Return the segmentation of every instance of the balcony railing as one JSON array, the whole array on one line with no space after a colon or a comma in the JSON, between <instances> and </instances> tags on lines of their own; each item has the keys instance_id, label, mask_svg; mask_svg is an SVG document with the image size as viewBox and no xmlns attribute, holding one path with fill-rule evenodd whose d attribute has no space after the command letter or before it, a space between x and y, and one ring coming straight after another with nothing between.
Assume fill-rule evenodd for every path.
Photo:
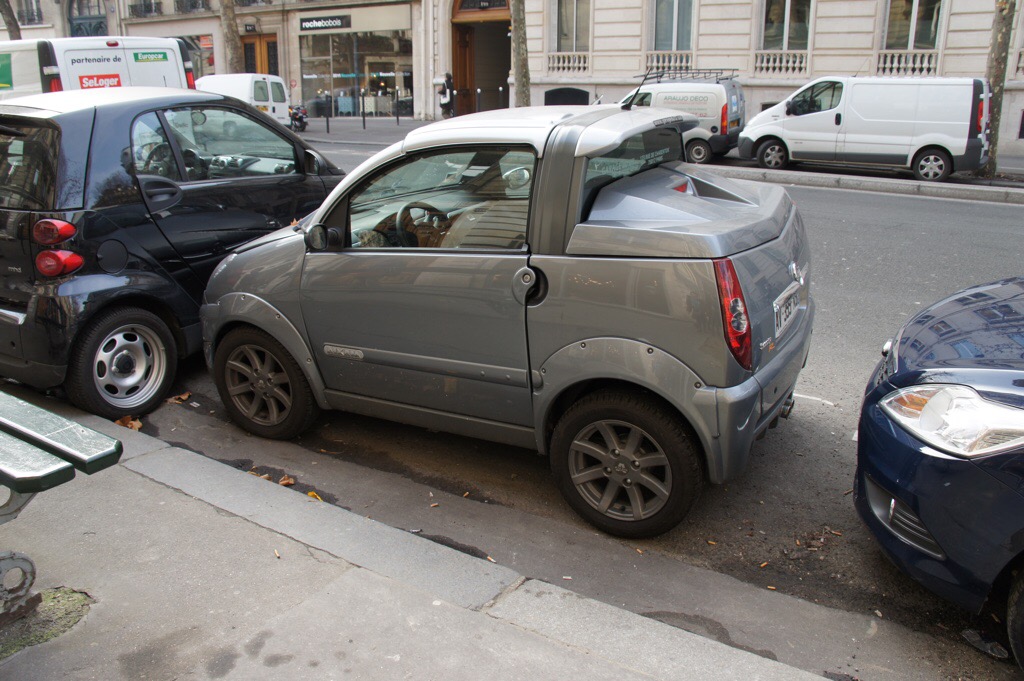
<instances>
[{"instance_id":1,"label":"balcony railing","mask_svg":"<svg viewBox=\"0 0 1024 681\"><path fill-rule=\"evenodd\" d=\"M767 77L807 76L807 59L808 53L804 51L757 51L755 55L755 63L754 72L756 76Z\"/></svg>"},{"instance_id":2,"label":"balcony railing","mask_svg":"<svg viewBox=\"0 0 1024 681\"><path fill-rule=\"evenodd\" d=\"M17 18L20 25L36 25L44 23L43 15L41 9L37 8L33 8L29 9L21 9L17 10Z\"/></svg>"},{"instance_id":3,"label":"balcony railing","mask_svg":"<svg viewBox=\"0 0 1024 681\"><path fill-rule=\"evenodd\" d=\"M260 5L268 5L273 4L273 0L235 0L235 6L246 7Z\"/></svg>"},{"instance_id":4,"label":"balcony railing","mask_svg":"<svg viewBox=\"0 0 1024 681\"><path fill-rule=\"evenodd\" d=\"M646 58L646 68L649 70L659 71L672 70L688 70L692 68L693 58L692 52L665 51L656 51L652 52L648 52Z\"/></svg>"},{"instance_id":5,"label":"balcony railing","mask_svg":"<svg viewBox=\"0 0 1024 681\"><path fill-rule=\"evenodd\" d=\"M147 2L128 5L129 16L135 18L139 18L162 15L162 2L159 1L155 2Z\"/></svg>"},{"instance_id":6,"label":"balcony railing","mask_svg":"<svg viewBox=\"0 0 1024 681\"><path fill-rule=\"evenodd\" d=\"M939 51L888 51L879 53L875 74L883 76L932 76L938 73Z\"/></svg>"},{"instance_id":7,"label":"balcony railing","mask_svg":"<svg viewBox=\"0 0 1024 681\"><path fill-rule=\"evenodd\" d=\"M555 73L577 73L581 74L589 71L589 53L577 52L561 52L557 53L549 53L547 62L548 72Z\"/></svg>"},{"instance_id":8,"label":"balcony railing","mask_svg":"<svg viewBox=\"0 0 1024 681\"><path fill-rule=\"evenodd\" d=\"M179 14L184 14L196 12L206 11L210 10L209 0L175 0L175 12Z\"/></svg>"}]
</instances>

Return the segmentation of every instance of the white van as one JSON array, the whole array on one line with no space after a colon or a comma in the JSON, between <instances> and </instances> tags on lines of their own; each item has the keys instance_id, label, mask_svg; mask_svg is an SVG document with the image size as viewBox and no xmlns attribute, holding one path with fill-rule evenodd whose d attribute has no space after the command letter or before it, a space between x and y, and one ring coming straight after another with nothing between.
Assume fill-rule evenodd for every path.
<instances>
[{"instance_id":1,"label":"white van","mask_svg":"<svg viewBox=\"0 0 1024 681\"><path fill-rule=\"evenodd\" d=\"M987 81L977 78L925 78L823 77L809 83L784 101L754 116L740 135L739 156L745 159L756 159L763 168L784 168L791 161L910 169L918 180L943 181L951 172L977 169L988 161L989 89Z\"/></svg>"},{"instance_id":2,"label":"white van","mask_svg":"<svg viewBox=\"0 0 1024 681\"><path fill-rule=\"evenodd\" d=\"M196 82L197 89L229 96L239 99L266 113L287 128L290 124L289 111L289 97L283 80L278 76L250 73L239 73L235 74L220 74L201 77Z\"/></svg>"},{"instance_id":3,"label":"white van","mask_svg":"<svg viewBox=\"0 0 1024 681\"><path fill-rule=\"evenodd\" d=\"M673 77L673 71L650 75L662 78L657 82L648 82L633 90L618 103L623 104L636 93L633 105L678 109L697 116L700 125L683 133L683 141L687 160L692 163L707 163L716 155L724 155L737 146L739 133L743 130L745 121L745 101L742 87L734 78L717 76L720 72L709 72L709 78L700 77L700 72L680 71L684 76L676 80L664 80Z\"/></svg>"},{"instance_id":4,"label":"white van","mask_svg":"<svg viewBox=\"0 0 1024 681\"><path fill-rule=\"evenodd\" d=\"M184 40L172 38L125 37L88 37L0 41L0 99L43 92L104 87L135 86L164 86L178 88L196 88L192 67Z\"/></svg>"}]
</instances>

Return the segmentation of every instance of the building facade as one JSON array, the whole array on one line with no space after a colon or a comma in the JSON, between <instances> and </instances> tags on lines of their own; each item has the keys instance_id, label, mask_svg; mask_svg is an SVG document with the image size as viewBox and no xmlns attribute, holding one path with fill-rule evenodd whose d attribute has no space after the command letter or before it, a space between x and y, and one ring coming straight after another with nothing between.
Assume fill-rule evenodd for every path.
<instances>
[{"instance_id":1,"label":"building facade","mask_svg":"<svg viewBox=\"0 0 1024 681\"><path fill-rule=\"evenodd\" d=\"M615 102L649 69L711 69L734 73L745 88L748 117L814 78L826 75L985 76L995 0L525 0L532 103ZM305 102L313 115L390 114L394 112L428 119L440 117L438 85L449 72L454 80L458 113L508 106L513 99L509 0L426 0L362 3L329 0L234 0L247 71L280 74L290 86L292 100ZM13 0L25 37L118 34L185 38L193 49L197 75L216 72L225 62L218 0L73 0L60 4L42 0ZM1024 154L1024 15L1018 6L1004 98L1001 151Z\"/></svg>"}]
</instances>

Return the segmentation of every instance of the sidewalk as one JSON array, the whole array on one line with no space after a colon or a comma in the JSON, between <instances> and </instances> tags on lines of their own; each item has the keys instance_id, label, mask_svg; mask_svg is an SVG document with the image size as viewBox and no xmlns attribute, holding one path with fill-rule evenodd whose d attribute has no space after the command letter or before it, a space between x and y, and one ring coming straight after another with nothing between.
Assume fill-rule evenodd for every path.
<instances>
[{"instance_id":1,"label":"sidewalk","mask_svg":"<svg viewBox=\"0 0 1024 681\"><path fill-rule=\"evenodd\" d=\"M752 162L747 163L740 161L733 150L725 163L714 163L702 167L725 177L791 185L893 193L924 197L945 198L1024 204L1024 156L999 155L999 177L991 181L973 178L966 174L954 175L951 181L940 183L919 182L904 174L867 171L834 167L798 165L788 170L767 170L759 168ZM374 146L380 148L402 140L412 130L433 122L401 118L367 117L364 130L362 117L339 117L330 119L310 118L308 129L300 134L314 146L326 144Z\"/></svg>"},{"instance_id":2,"label":"sidewalk","mask_svg":"<svg viewBox=\"0 0 1024 681\"><path fill-rule=\"evenodd\" d=\"M0 527L0 547L28 554L38 566L37 591L61 585L87 592L96 602L73 630L47 643L25 649L0 663L0 677L13 681L41 679L301 678L414 679L726 679L799 680L819 677L525 577L513 571L376 522L61 404L17 389L20 396L124 441L125 453L119 466L40 494L16 520Z\"/></svg>"}]
</instances>

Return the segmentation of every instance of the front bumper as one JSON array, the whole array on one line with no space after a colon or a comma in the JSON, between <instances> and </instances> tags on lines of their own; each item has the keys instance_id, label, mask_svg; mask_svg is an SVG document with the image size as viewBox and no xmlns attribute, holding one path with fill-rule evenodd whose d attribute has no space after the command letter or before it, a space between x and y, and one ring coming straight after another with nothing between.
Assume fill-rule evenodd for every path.
<instances>
[{"instance_id":1,"label":"front bumper","mask_svg":"<svg viewBox=\"0 0 1024 681\"><path fill-rule=\"evenodd\" d=\"M944 454L925 445L889 419L876 402L891 389L885 382L868 394L863 407L858 432L858 462L855 477L855 507L889 558L901 569L932 592L973 612L979 612L984 604L998 575L1020 550L1015 538L1024 528L1024 498L974 462Z\"/></svg>"},{"instance_id":2,"label":"front bumper","mask_svg":"<svg viewBox=\"0 0 1024 681\"><path fill-rule=\"evenodd\" d=\"M754 140L744 136L740 136L738 139L738 144L737 146L739 157L744 160L753 160L755 153L754 146Z\"/></svg>"}]
</instances>

